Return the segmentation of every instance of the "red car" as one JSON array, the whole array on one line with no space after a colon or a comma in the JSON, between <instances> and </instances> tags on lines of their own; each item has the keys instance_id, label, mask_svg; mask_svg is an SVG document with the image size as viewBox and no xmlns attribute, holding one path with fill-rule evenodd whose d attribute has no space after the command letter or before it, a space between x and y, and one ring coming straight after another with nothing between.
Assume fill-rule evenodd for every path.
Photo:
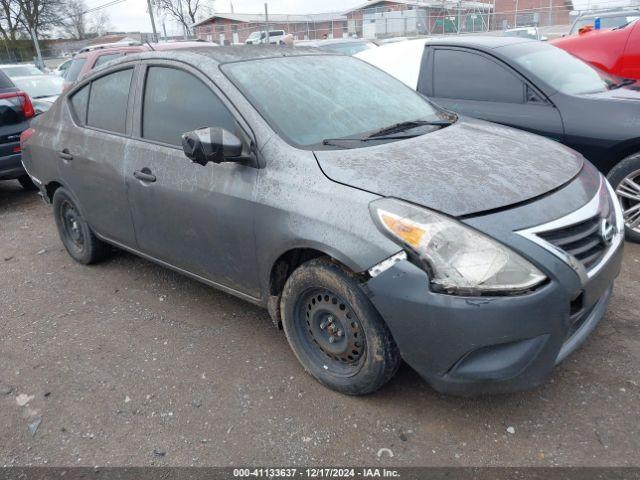
<instances>
[{"instance_id":1,"label":"red car","mask_svg":"<svg viewBox=\"0 0 640 480\"><path fill-rule=\"evenodd\" d=\"M65 82L63 86L63 92L69 88L78 80L92 70L110 61L123 56L150 50L149 44L142 44L134 45L126 43L121 45L115 44L108 45L87 51L82 51L75 56L64 77ZM210 42L192 41L187 41L183 42L153 43L153 50L173 50L198 47L209 47L216 44Z\"/></svg>"},{"instance_id":2,"label":"red car","mask_svg":"<svg viewBox=\"0 0 640 480\"><path fill-rule=\"evenodd\" d=\"M617 28L602 30L595 30L589 27L582 28L580 34L561 38L551 41L553 45L563 49L586 62L591 64L600 69L619 77L640 80L640 20L636 20L630 23Z\"/></svg>"}]
</instances>

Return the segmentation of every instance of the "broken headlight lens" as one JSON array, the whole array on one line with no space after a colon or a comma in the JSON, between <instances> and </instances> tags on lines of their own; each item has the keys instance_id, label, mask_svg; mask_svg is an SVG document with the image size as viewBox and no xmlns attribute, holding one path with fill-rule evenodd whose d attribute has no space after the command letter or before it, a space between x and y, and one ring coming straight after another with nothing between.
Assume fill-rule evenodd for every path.
<instances>
[{"instance_id":1,"label":"broken headlight lens","mask_svg":"<svg viewBox=\"0 0 640 480\"><path fill-rule=\"evenodd\" d=\"M430 275L432 285L438 290L456 294L502 294L523 292L529 290L545 281L547 277L533 265L514 251L481 233L457 221L443 215L394 199L386 198L371 202L370 208L374 221L381 232L404 247L412 257L419 259Z\"/></svg>"}]
</instances>

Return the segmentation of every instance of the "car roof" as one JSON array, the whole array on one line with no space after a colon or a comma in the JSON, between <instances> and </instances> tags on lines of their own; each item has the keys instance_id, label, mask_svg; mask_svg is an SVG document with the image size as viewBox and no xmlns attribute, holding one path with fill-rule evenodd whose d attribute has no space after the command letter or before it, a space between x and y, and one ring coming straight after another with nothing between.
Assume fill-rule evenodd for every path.
<instances>
[{"instance_id":1,"label":"car roof","mask_svg":"<svg viewBox=\"0 0 640 480\"><path fill-rule=\"evenodd\" d=\"M485 36L465 35L459 36L433 37L425 40L425 45L455 45L488 49L493 49L503 47L509 45L530 42L537 42L537 40L519 37L497 36L489 35ZM526 27L527 29L533 27Z\"/></svg>"},{"instance_id":2,"label":"car roof","mask_svg":"<svg viewBox=\"0 0 640 480\"><path fill-rule=\"evenodd\" d=\"M207 57L219 63L223 63L259 59L279 57L286 57L310 55L331 55L331 52L326 52L317 49L300 47L294 48L287 46L265 45L239 45L235 46L229 46L191 47L166 51L165 54L178 55L183 52ZM147 52L151 54L154 52Z\"/></svg>"}]
</instances>

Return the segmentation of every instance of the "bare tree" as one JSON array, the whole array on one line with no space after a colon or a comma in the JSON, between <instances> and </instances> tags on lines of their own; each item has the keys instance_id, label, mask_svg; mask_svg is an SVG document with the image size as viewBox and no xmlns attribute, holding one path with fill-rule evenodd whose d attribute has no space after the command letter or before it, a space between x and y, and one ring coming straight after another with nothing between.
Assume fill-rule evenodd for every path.
<instances>
[{"instance_id":1,"label":"bare tree","mask_svg":"<svg viewBox=\"0 0 640 480\"><path fill-rule=\"evenodd\" d=\"M113 29L111 23L110 18L106 11L102 11L95 12L91 17L89 24L89 33L98 36L105 35L108 31Z\"/></svg>"},{"instance_id":2,"label":"bare tree","mask_svg":"<svg viewBox=\"0 0 640 480\"><path fill-rule=\"evenodd\" d=\"M62 28L66 34L75 39L81 40L86 38L88 28L87 23L87 16L86 12L87 8L86 3L82 0L68 0L65 4L65 18L61 20Z\"/></svg>"},{"instance_id":3,"label":"bare tree","mask_svg":"<svg viewBox=\"0 0 640 480\"><path fill-rule=\"evenodd\" d=\"M21 13L17 0L0 0L0 35L2 35L2 39L9 44L14 42L18 37L21 25L20 19Z\"/></svg>"},{"instance_id":4,"label":"bare tree","mask_svg":"<svg viewBox=\"0 0 640 480\"><path fill-rule=\"evenodd\" d=\"M16 0L20 13L20 21L33 41L39 66L44 66L38 39L40 33L47 30L52 27L60 24L60 16L61 0Z\"/></svg>"},{"instance_id":5,"label":"bare tree","mask_svg":"<svg viewBox=\"0 0 640 480\"><path fill-rule=\"evenodd\" d=\"M180 23L186 31L193 32L193 25L204 15L210 14L213 10L212 6L204 0L157 0L157 4L160 9L164 11Z\"/></svg>"}]
</instances>

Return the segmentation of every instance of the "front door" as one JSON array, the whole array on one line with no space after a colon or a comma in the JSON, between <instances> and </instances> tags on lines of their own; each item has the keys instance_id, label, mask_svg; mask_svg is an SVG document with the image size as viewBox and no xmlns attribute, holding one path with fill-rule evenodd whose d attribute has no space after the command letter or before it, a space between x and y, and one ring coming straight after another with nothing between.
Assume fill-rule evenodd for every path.
<instances>
[{"instance_id":1,"label":"front door","mask_svg":"<svg viewBox=\"0 0 640 480\"><path fill-rule=\"evenodd\" d=\"M181 145L181 134L203 127L222 127L249 141L244 129L239 126L230 110L214 91L215 86L197 71L184 66L176 66L169 61L146 66L140 78L135 110L139 114L134 123L134 138L126 170L128 197L134 223L138 248L143 253L174 266L218 284L255 297L259 296L255 249L253 193L258 171L253 167L230 163L200 165L193 163L184 155Z\"/></svg>"}]
</instances>

